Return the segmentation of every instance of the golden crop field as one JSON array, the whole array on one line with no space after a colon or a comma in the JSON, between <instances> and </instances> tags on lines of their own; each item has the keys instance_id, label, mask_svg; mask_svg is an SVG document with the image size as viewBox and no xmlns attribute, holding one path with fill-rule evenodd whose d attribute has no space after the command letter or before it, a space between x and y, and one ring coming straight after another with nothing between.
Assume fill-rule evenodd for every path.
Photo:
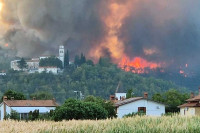
<instances>
[{"instance_id":1,"label":"golden crop field","mask_svg":"<svg viewBox=\"0 0 200 133\"><path fill-rule=\"evenodd\" d=\"M199 133L200 131L200 117L191 117L171 116L173 117L167 116L159 117L135 116L137 117L130 118L107 120L100 120L96 121L88 120L80 120L64 121L60 122L46 121L35 121L31 122L19 121L21 122L13 121L4 121L0 122L0 132L3 133L24 133L22 132L29 133L66 133L120 133L173 133Z\"/></svg>"}]
</instances>

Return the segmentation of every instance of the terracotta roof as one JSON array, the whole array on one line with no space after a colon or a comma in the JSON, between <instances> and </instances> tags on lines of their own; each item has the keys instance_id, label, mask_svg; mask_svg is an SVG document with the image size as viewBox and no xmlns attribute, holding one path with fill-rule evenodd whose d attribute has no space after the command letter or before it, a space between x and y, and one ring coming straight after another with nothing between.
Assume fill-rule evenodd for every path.
<instances>
[{"instance_id":1,"label":"terracotta roof","mask_svg":"<svg viewBox=\"0 0 200 133\"><path fill-rule=\"evenodd\" d=\"M200 95L196 96L193 98L189 98L191 99L185 100L189 102L190 101L200 101Z\"/></svg>"},{"instance_id":2,"label":"terracotta roof","mask_svg":"<svg viewBox=\"0 0 200 133\"><path fill-rule=\"evenodd\" d=\"M11 107L55 107L59 105L53 100L5 100L5 102L4 100L5 104Z\"/></svg>"},{"instance_id":3,"label":"terracotta roof","mask_svg":"<svg viewBox=\"0 0 200 133\"><path fill-rule=\"evenodd\" d=\"M179 108L184 107L200 107L200 104L196 102L194 103L186 103L182 105L178 106Z\"/></svg>"},{"instance_id":4,"label":"terracotta roof","mask_svg":"<svg viewBox=\"0 0 200 133\"><path fill-rule=\"evenodd\" d=\"M118 107L132 102L139 100L144 99L143 97L133 97L135 98L124 99L126 100L116 102L115 105L115 107Z\"/></svg>"}]
</instances>

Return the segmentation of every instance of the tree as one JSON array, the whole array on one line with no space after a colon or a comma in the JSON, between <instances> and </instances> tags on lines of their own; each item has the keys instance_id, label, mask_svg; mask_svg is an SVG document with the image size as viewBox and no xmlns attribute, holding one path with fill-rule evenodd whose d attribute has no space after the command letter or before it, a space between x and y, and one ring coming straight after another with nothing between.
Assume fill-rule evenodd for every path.
<instances>
[{"instance_id":1,"label":"tree","mask_svg":"<svg viewBox=\"0 0 200 133\"><path fill-rule=\"evenodd\" d=\"M15 100L26 100L26 98L22 93L13 91L14 90L7 90L9 91L5 92L3 96L7 96L7 99L10 100L11 100L12 96ZM3 100L3 97L2 98Z\"/></svg>"},{"instance_id":2,"label":"tree","mask_svg":"<svg viewBox=\"0 0 200 133\"><path fill-rule=\"evenodd\" d=\"M53 95L48 92L40 91L42 92L37 92L30 95L31 98L35 97L37 100L46 100L53 99Z\"/></svg>"},{"instance_id":3,"label":"tree","mask_svg":"<svg viewBox=\"0 0 200 133\"><path fill-rule=\"evenodd\" d=\"M80 64L81 65L85 63L86 63L86 57L82 54L84 53L81 53Z\"/></svg>"},{"instance_id":4,"label":"tree","mask_svg":"<svg viewBox=\"0 0 200 133\"><path fill-rule=\"evenodd\" d=\"M189 95L182 94L176 90L172 89L170 90L165 93L164 92L165 103L168 105L166 109L166 112L177 112L181 110L176 106L182 105L181 104L185 103L185 100L189 98Z\"/></svg>"},{"instance_id":5,"label":"tree","mask_svg":"<svg viewBox=\"0 0 200 133\"><path fill-rule=\"evenodd\" d=\"M73 99L69 99L65 101L65 103L61 106L57 107L54 112L54 116L53 117L55 121L68 120L77 119L75 120L82 119L103 119L107 118L108 115L106 110L101 106L100 106L97 104L90 102L85 102L78 100Z\"/></svg>"},{"instance_id":6,"label":"tree","mask_svg":"<svg viewBox=\"0 0 200 133\"><path fill-rule=\"evenodd\" d=\"M133 89L129 89L126 95L126 97L127 99L133 97Z\"/></svg>"},{"instance_id":7,"label":"tree","mask_svg":"<svg viewBox=\"0 0 200 133\"><path fill-rule=\"evenodd\" d=\"M66 54L65 52L64 63L64 68L68 67L69 65L69 51L67 50Z\"/></svg>"},{"instance_id":8,"label":"tree","mask_svg":"<svg viewBox=\"0 0 200 133\"><path fill-rule=\"evenodd\" d=\"M161 94L159 93L157 93L153 95L152 100L155 101L160 102L164 102L164 100Z\"/></svg>"},{"instance_id":9,"label":"tree","mask_svg":"<svg viewBox=\"0 0 200 133\"><path fill-rule=\"evenodd\" d=\"M15 110L11 110L10 119L16 120L20 120L20 117L19 112L18 114Z\"/></svg>"},{"instance_id":10,"label":"tree","mask_svg":"<svg viewBox=\"0 0 200 133\"><path fill-rule=\"evenodd\" d=\"M94 66L94 62L91 60L87 60L86 63L88 65Z\"/></svg>"},{"instance_id":11,"label":"tree","mask_svg":"<svg viewBox=\"0 0 200 133\"><path fill-rule=\"evenodd\" d=\"M20 62L19 60L18 63L18 67L22 70L27 68L28 66L25 60L23 59L25 58L21 58Z\"/></svg>"},{"instance_id":12,"label":"tree","mask_svg":"<svg viewBox=\"0 0 200 133\"><path fill-rule=\"evenodd\" d=\"M50 66L57 67L62 69L63 68L62 61L56 57L55 56L51 56L51 57L43 59L40 60L39 65L39 66L43 67Z\"/></svg>"},{"instance_id":13,"label":"tree","mask_svg":"<svg viewBox=\"0 0 200 133\"><path fill-rule=\"evenodd\" d=\"M104 58L100 57L98 64L102 67L107 67L111 66L111 63L109 58Z\"/></svg>"},{"instance_id":14,"label":"tree","mask_svg":"<svg viewBox=\"0 0 200 133\"><path fill-rule=\"evenodd\" d=\"M108 118L112 118L116 117L115 107L114 106L113 102L109 101L107 101L99 97L89 96L85 98L84 101L85 102L90 102L95 103L103 107L108 113Z\"/></svg>"},{"instance_id":15,"label":"tree","mask_svg":"<svg viewBox=\"0 0 200 133\"><path fill-rule=\"evenodd\" d=\"M169 90L163 94L162 95L158 93L153 95L152 100L159 102L162 102L166 104L166 112L178 112L180 110L177 106L181 105L181 104L185 103L185 100L189 98L189 95L187 94L183 94L174 89L171 89Z\"/></svg>"},{"instance_id":16,"label":"tree","mask_svg":"<svg viewBox=\"0 0 200 133\"><path fill-rule=\"evenodd\" d=\"M79 55L76 55L74 59L74 64L77 68L80 64L80 59Z\"/></svg>"}]
</instances>

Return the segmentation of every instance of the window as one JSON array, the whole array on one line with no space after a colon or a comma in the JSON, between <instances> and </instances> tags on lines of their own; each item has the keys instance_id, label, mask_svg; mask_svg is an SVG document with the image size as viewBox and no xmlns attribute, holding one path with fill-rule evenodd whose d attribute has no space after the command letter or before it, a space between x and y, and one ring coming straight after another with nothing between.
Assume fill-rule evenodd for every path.
<instances>
[{"instance_id":1,"label":"window","mask_svg":"<svg viewBox=\"0 0 200 133\"><path fill-rule=\"evenodd\" d=\"M138 113L146 113L146 107L138 107Z\"/></svg>"}]
</instances>

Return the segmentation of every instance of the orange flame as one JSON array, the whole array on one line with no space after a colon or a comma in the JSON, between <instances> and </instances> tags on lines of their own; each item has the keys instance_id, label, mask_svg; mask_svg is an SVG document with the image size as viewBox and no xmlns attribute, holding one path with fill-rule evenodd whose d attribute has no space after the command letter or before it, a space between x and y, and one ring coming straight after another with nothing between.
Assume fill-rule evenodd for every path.
<instances>
[{"instance_id":1,"label":"orange flame","mask_svg":"<svg viewBox=\"0 0 200 133\"><path fill-rule=\"evenodd\" d=\"M106 30L107 33L105 37L95 49L92 49L91 53L90 54L91 57L100 58L98 57L104 56L102 51L105 49L107 49L111 55L110 55L113 61L117 62L117 61L121 60L122 55L124 55L124 43L118 36L118 34L125 18L130 15L129 14L134 0L132 0L124 1L123 3L118 0L110 0L108 6L109 13L106 13L108 14L102 16L101 18L104 23Z\"/></svg>"},{"instance_id":2,"label":"orange flame","mask_svg":"<svg viewBox=\"0 0 200 133\"><path fill-rule=\"evenodd\" d=\"M121 60L121 61L118 66L122 69L126 71L130 71L134 73L148 73L148 70L145 68L151 69L155 69L161 67L161 63L157 63L159 64L153 62L149 62L146 60L140 57L136 57L133 59L132 60L126 56Z\"/></svg>"},{"instance_id":3,"label":"orange flame","mask_svg":"<svg viewBox=\"0 0 200 133\"><path fill-rule=\"evenodd\" d=\"M126 71L130 71L136 73L147 73L146 68L153 69L160 67L161 67L161 64L153 63L154 62L149 62L141 57L129 58L125 52L125 46L123 41L119 37L119 33L123 24L125 19L131 14L135 5L135 2L137 2L137 0L128 0L121 2L121 0L110 0L109 3L106 8L108 8L108 12L105 16L105 14L101 17L104 24L105 25L107 34L97 47L91 50L90 56L96 58L96 59L100 58L104 54L103 50L105 49L109 51L112 61L116 63L121 62L117 65L124 70ZM151 55L157 52L156 49L145 49L145 54L147 55Z\"/></svg>"}]
</instances>

